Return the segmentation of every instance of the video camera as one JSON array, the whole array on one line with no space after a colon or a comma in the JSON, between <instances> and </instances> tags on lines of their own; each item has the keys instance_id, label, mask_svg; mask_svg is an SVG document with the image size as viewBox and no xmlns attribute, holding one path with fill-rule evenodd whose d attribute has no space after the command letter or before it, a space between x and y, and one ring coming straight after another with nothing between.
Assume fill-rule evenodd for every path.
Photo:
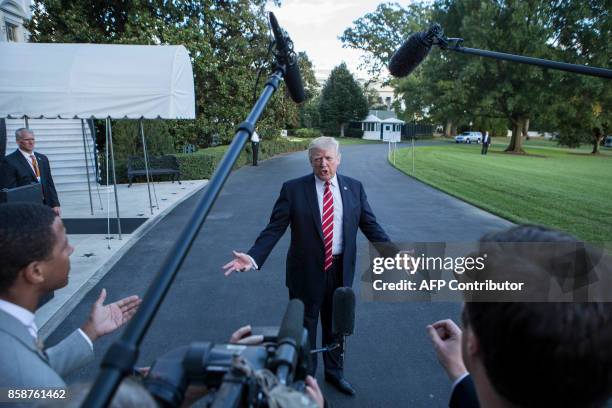
<instances>
[{"instance_id":1,"label":"video camera","mask_svg":"<svg viewBox=\"0 0 612 408\"><path fill-rule=\"evenodd\" d=\"M311 354L328 351L338 347L337 343L311 352L307 330L303 327L304 305L300 300L294 299L289 302L280 327L275 335L269 332L261 345L219 344L208 342L195 342L188 346L182 346L172 350L155 361L143 383L146 389L165 407L177 407L182 404L187 387L195 384L202 385L215 394L209 400L213 407L269 407L270 390L279 385L283 385L301 393L305 392L305 379L310 371L311 361ZM334 294L333 321L333 332L343 337L352 334L354 325L354 294L350 288L338 288Z\"/></svg>"}]
</instances>

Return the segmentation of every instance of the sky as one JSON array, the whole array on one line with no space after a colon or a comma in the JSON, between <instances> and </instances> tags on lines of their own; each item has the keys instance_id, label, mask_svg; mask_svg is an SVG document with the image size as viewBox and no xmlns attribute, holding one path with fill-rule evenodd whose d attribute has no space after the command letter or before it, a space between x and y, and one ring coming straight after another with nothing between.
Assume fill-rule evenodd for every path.
<instances>
[{"instance_id":1,"label":"sky","mask_svg":"<svg viewBox=\"0 0 612 408\"><path fill-rule=\"evenodd\" d=\"M331 69L344 61L352 73L357 73L361 52L353 49L342 48L342 42L337 38L343 33L345 29L351 26L353 21L369 12L373 12L383 0L283 0L280 8L269 4L268 11L274 12L280 26L285 29L293 41L296 52L305 51L317 69Z\"/></svg>"}]
</instances>

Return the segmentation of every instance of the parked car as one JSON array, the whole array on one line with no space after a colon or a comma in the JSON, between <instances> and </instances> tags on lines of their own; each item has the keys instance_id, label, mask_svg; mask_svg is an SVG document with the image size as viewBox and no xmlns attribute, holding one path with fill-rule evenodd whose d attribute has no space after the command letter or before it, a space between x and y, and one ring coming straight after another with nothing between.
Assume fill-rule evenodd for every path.
<instances>
[{"instance_id":1,"label":"parked car","mask_svg":"<svg viewBox=\"0 0 612 408\"><path fill-rule=\"evenodd\" d=\"M478 143L480 143L482 139L482 134L481 132L471 131L466 131L455 137L455 142L458 143L467 143L469 144L473 142Z\"/></svg>"},{"instance_id":2,"label":"parked car","mask_svg":"<svg viewBox=\"0 0 612 408\"><path fill-rule=\"evenodd\" d=\"M608 136L605 138L604 145L606 147L611 147L612 149L612 136Z\"/></svg>"}]
</instances>

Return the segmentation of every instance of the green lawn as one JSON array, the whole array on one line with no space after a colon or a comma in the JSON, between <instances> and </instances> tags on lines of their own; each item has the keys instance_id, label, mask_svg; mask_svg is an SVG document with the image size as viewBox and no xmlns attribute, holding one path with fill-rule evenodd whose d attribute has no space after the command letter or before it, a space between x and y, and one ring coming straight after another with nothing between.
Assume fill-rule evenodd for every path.
<instances>
[{"instance_id":1,"label":"green lawn","mask_svg":"<svg viewBox=\"0 0 612 408\"><path fill-rule=\"evenodd\" d=\"M461 199L517 223L536 223L564 230L584 240L612 243L612 151L605 149L599 157L588 154L590 147L585 145L580 149L567 149L556 147L556 143L542 144L544 141L527 142L525 146L528 156L512 155L501 153L508 143L500 138L491 147L487 156L480 156L480 145L445 145L417 147L415 153L415 178ZM410 149L400 149L396 157L396 167L412 176L412 155Z\"/></svg>"}]
</instances>

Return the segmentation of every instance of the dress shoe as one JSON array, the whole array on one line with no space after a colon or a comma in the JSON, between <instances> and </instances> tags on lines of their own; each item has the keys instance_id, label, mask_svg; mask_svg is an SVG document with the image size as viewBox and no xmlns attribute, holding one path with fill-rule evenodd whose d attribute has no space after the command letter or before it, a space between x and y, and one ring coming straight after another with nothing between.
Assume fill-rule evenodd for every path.
<instances>
[{"instance_id":1,"label":"dress shoe","mask_svg":"<svg viewBox=\"0 0 612 408\"><path fill-rule=\"evenodd\" d=\"M352 396L356 394L355 390L352 386L344 377L340 377L326 376L325 380L331 384L342 393Z\"/></svg>"}]
</instances>

